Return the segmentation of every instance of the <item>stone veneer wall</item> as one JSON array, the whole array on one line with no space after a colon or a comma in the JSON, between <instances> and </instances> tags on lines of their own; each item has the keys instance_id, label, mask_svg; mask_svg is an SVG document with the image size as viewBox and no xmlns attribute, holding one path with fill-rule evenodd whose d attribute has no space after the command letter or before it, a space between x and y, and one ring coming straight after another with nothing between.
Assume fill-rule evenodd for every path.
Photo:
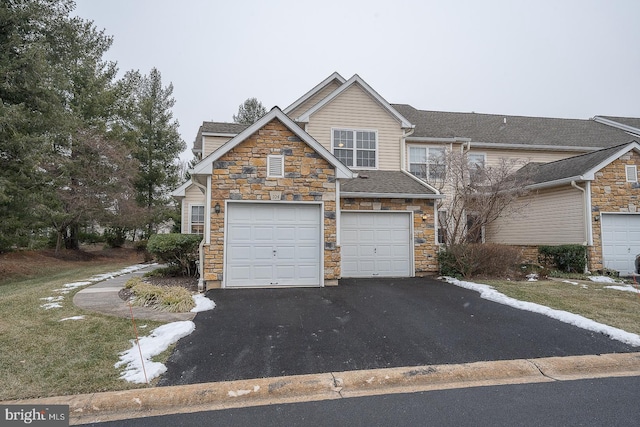
<instances>
[{"instance_id":1,"label":"stone veneer wall","mask_svg":"<svg viewBox=\"0 0 640 427\"><path fill-rule=\"evenodd\" d=\"M593 231L593 245L589 249L589 270L594 271L603 269L601 229L601 221L595 219L603 213L631 213L640 212L640 183L626 182L625 165L637 165L640 169L640 155L634 151L630 151L595 174L595 179L591 184L591 201L592 209L591 216Z\"/></svg>"},{"instance_id":2,"label":"stone veneer wall","mask_svg":"<svg viewBox=\"0 0 640 427\"><path fill-rule=\"evenodd\" d=\"M282 201L324 201L324 269L325 285L336 284L334 281L340 277L340 251L336 244L336 181L334 168L278 120L274 119L244 141L213 163L211 211L211 244L205 246L205 256L204 277L208 289L221 286L223 278L224 228L225 200L271 200L270 191L280 191ZM267 156L273 154L283 154L285 178L267 178ZM221 212L216 214L213 207L216 203L220 204Z\"/></svg>"},{"instance_id":3,"label":"stone veneer wall","mask_svg":"<svg viewBox=\"0 0 640 427\"><path fill-rule=\"evenodd\" d=\"M343 198L341 201L341 211L358 210L391 210L406 211L410 210L414 212L414 248L415 270L416 276L438 272L438 265L436 256L438 247L435 241L434 214L434 201L427 199L373 199L351 198ZM424 221L423 215L427 215Z\"/></svg>"}]
</instances>

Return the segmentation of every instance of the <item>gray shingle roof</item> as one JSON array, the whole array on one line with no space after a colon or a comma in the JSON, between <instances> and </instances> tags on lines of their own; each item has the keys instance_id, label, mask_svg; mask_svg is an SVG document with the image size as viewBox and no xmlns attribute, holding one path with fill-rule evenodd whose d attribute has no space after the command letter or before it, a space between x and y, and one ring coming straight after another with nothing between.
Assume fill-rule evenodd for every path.
<instances>
[{"instance_id":1,"label":"gray shingle roof","mask_svg":"<svg viewBox=\"0 0 640 427\"><path fill-rule=\"evenodd\" d=\"M250 125L224 122L207 122L205 121L200 127L193 145L193 150L202 150L202 137L203 133L211 133L230 134L237 135Z\"/></svg>"},{"instance_id":2,"label":"gray shingle roof","mask_svg":"<svg viewBox=\"0 0 640 427\"><path fill-rule=\"evenodd\" d=\"M584 175L633 141L623 144L557 161L546 163L530 163L518 171L518 174L532 184L540 184Z\"/></svg>"},{"instance_id":3,"label":"gray shingle roof","mask_svg":"<svg viewBox=\"0 0 640 427\"><path fill-rule=\"evenodd\" d=\"M353 193L396 194L423 196L436 195L434 191L401 171L358 171L359 177L347 180L342 180L340 188L342 193Z\"/></svg>"},{"instance_id":4,"label":"gray shingle roof","mask_svg":"<svg viewBox=\"0 0 640 427\"><path fill-rule=\"evenodd\" d=\"M603 116L598 116L609 120L617 122L622 124L628 126L638 129L640 129L640 118L626 117Z\"/></svg>"},{"instance_id":5,"label":"gray shingle roof","mask_svg":"<svg viewBox=\"0 0 640 427\"><path fill-rule=\"evenodd\" d=\"M407 104L392 104L393 107L415 125L415 132L410 138L420 137L449 138L455 137L470 138L472 142L529 145L539 145L573 147L604 148L628 142L630 136L621 130L590 120L532 117L486 114L445 112L418 110Z\"/></svg>"}]
</instances>

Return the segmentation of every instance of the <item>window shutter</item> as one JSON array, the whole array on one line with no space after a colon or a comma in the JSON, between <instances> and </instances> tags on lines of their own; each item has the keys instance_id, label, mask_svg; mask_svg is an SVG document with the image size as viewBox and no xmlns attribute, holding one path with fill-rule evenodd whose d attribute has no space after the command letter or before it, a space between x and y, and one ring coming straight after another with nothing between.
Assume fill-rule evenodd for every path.
<instances>
[{"instance_id":1,"label":"window shutter","mask_svg":"<svg viewBox=\"0 0 640 427\"><path fill-rule=\"evenodd\" d=\"M284 159L282 155L269 155L267 158L267 170L268 168L267 175L269 177L284 177Z\"/></svg>"},{"instance_id":2,"label":"window shutter","mask_svg":"<svg viewBox=\"0 0 640 427\"><path fill-rule=\"evenodd\" d=\"M637 166L633 165L626 165L626 181L629 182L636 182L638 181L637 176Z\"/></svg>"}]
</instances>

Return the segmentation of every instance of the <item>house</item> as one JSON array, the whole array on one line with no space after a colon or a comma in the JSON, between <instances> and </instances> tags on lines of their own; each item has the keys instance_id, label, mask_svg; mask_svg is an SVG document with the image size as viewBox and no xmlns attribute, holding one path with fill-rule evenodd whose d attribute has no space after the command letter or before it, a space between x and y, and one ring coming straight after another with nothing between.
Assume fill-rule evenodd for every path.
<instances>
[{"instance_id":1,"label":"house","mask_svg":"<svg viewBox=\"0 0 640 427\"><path fill-rule=\"evenodd\" d=\"M561 244L577 244L587 246L590 270L611 269L627 276L635 273L635 258L640 252L640 185L638 181L638 166L640 162L640 144L634 141L549 163L531 163L526 167L532 173L526 174L532 182L528 185L532 192L516 202L527 208L521 210L521 214L502 218L490 225L486 233L487 241L520 246L529 250L529 258L533 257L538 245Z\"/></svg>"},{"instance_id":2,"label":"house","mask_svg":"<svg viewBox=\"0 0 640 427\"><path fill-rule=\"evenodd\" d=\"M201 250L201 279L203 287L266 287L335 285L342 277L410 277L438 272L436 254L439 247L439 217L447 218L441 206L447 190L440 191L428 183L430 176L437 175L443 150L461 150L476 164L483 167L495 164L501 158L517 158L536 163L554 162L628 144L633 139L628 129L595 120L579 120L425 111L403 104L390 104L357 74L348 80L334 73L282 110L276 107L251 126L226 123L204 122L197 135L193 151L202 160L191 170L191 179L172 193L183 204L182 232L204 234ZM504 231L489 229L484 232L486 241L501 241ZM598 263L597 239L593 240L594 265ZM512 241L513 245L528 246L529 242ZM589 175L575 185L587 185Z\"/></svg>"}]
</instances>

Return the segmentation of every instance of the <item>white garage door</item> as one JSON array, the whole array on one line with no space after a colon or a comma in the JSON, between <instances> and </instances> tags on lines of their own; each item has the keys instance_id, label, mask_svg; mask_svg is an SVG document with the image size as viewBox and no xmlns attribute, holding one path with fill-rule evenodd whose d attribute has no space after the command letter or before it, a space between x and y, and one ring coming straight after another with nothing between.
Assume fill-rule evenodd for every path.
<instances>
[{"instance_id":1,"label":"white garage door","mask_svg":"<svg viewBox=\"0 0 640 427\"><path fill-rule=\"evenodd\" d=\"M341 214L341 264L343 277L412 277L413 264L412 259L412 233L410 225L412 216L410 212L343 212Z\"/></svg>"},{"instance_id":2,"label":"white garage door","mask_svg":"<svg viewBox=\"0 0 640 427\"><path fill-rule=\"evenodd\" d=\"M635 259L636 255L640 254L640 214L601 214L603 256L603 267L618 271L624 275L629 275L634 273L635 269Z\"/></svg>"},{"instance_id":3,"label":"white garage door","mask_svg":"<svg viewBox=\"0 0 640 427\"><path fill-rule=\"evenodd\" d=\"M227 210L226 256L225 286L230 287L321 286L320 266L321 234L321 206L314 204L232 203L228 203Z\"/></svg>"}]
</instances>

